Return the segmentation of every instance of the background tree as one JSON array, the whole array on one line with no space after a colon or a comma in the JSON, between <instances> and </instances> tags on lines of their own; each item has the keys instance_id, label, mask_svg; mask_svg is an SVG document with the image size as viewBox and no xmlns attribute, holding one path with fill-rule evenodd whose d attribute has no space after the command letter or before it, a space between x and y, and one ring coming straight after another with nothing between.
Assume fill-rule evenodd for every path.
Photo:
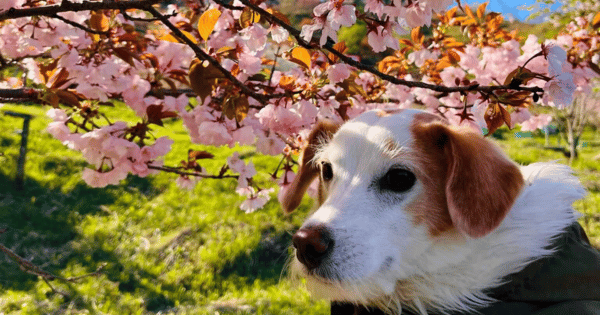
<instances>
[{"instance_id":1,"label":"background tree","mask_svg":"<svg viewBox=\"0 0 600 315\"><path fill-rule=\"evenodd\" d=\"M600 105L599 95L596 92L579 96L573 102L571 106L563 110L553 110L553 116L554 120L557 124L563 139L567 145L567 155L572 163L573 160L578 158L578 148L580 144L580 139L586 127L591 126L597 126L598 118L598 109Z\"/></svg>"}]
</instances>

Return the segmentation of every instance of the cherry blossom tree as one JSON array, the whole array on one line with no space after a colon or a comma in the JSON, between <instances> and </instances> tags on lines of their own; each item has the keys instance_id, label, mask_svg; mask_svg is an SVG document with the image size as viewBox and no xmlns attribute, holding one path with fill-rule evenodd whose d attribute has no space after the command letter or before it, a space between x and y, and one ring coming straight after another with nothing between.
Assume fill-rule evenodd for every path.
<instances>
[{"instance_id":1,"label":"cherry blossom tree","mask_svg":"<svg viewBox=\"0 0 600 315\"><path fill-rule=\"evenodd\" d=\"M181 118L193 143L215 146L254 145L259 153L281 156L281 163L272 176L284 190L292 179L299 150L303 147L311 126L323 119L343 122L369 109L419 107L438 113L457 125L463 124L490 133L505 124L511 127L518 124L531 129L547 124L547 118L530 114L529 107L535 104L561 109L570 106L574 97L590 93L592 80L598 76L600 17L592 15L584 17L567 26L556 39L541 41L533 35L523 38L502 28L503 16L494 12L487 12L485 4L473 8L451 0L426 0L398 1L367 0L362 6L340 0L328 0L314 5L312 21L296 26L270 2L259 0L188 0L184 3L154 0L91 1L86 0L7 0L0 2L0 67L7 70L0 79L0 102L39 102L49 106L48 115L52 120L47 131L68 147L81 153L90 165L81 171L83 180L94 188L117 184L130 174L142 177L160 171L173 172L182 188L190 188L201 178L237 180L236 192L247 198L240 207L248 213L260 208L269 200L272 190L260 189L252 179L259 170L234 153L217 174L209 174L200 165L199 160L213 157L210 152L191 150L180 165L164 165L161 159L169 151L173 141L168 136L155 138L150 131L168 118ZM357 56L350 55L344 42L337 39L340 28L353 26L359 21L367 26L367 41L373 52L384 53L385 57L372 66ZM111 121L103 113L103 107L116 101L121 100L137 114L139 122ZM467 39L461 42L451 35L451 29L460 29ZM424 36L423 27L431 31L431 36Z\"/></svg>"}]
</instances>

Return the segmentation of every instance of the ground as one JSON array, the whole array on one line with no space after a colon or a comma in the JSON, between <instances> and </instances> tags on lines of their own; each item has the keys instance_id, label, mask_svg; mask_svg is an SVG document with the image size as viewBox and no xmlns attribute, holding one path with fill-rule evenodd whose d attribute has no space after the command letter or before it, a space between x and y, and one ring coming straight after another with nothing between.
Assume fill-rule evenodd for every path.
<instances>
[{"instance_id":1,"label":"ground","mask_svg":"<svg viewBox=\"0 0 600 315\"><path fill-rule=\"evenodd\" d=\"M233 191L236 185L234 180L204 180L191 191L178 189L172 174L162 174L145 178L129 177L122 185L99 189L89 188L81 179L81 171L86 165L79 153L70 151L44 131L47 121L44 107L19 105L0 108L0 230L7 228L6 232L0 235L0 243L49 272L64 277L75 276L95 271L100 265L106 264L100 276L84 278L75 283L50 282L54 288L66 294L55 293L42 279L25 273L11 260L0 253L0 314L275 314L329 314L328 304L323 301L311 301L307 292L286 277L285 265L291 253L289 247L292 233L299 226L309 210L311 202L307 197L298 212L285 217L274 198L264 209L248 215L237 208L242 200ZM600 153L600 135L590 128L581 141L581 158L573 163L576 173L590 192L585 199L574 205L583 214L581 222L596 246L600 245L600 162L591 159ZM552 160L569 163L561 153L544 149L543 134L502 129L494 135L496 140L508 154L520 164ZM228 148L209 148L191 144L180 122L170 121L165 127L176 131L174 149L166 158L165 164L176 165L190 148L210 150L216 157L202 166L216 173L232 150ZM1 114L5 109L33 114L27 157L25 190L15 190L13 182L19 148L22 120ZM279 159L256 154L250 147L236 148L244 159L253 161L258 169L273 171ZM135 122L134 116L122 105L109 110L110 116L124 115ZM259 180L262 187L273 186L267 175ZM154 132L157 137L166 133L166 129L158 127ZM549 139L554 146L557 142L556 135Z\"/></svg>"}]
</instances>

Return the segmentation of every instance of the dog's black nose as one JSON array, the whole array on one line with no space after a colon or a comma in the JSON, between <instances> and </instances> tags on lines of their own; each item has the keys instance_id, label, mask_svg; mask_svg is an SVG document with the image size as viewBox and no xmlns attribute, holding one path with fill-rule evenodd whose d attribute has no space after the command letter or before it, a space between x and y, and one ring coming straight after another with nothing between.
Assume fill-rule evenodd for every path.
<instances>
[{"instance_id":1,"label":"dog's black nose","mask_svg":"<svg viewBox=\"0 0 600 315\"><path fill-rule=\"evenodd\" d=\"M292 239L294 247L297 249L296 253L298 260L310 270L318 267L322 261L331 250L333 247L333 239L329 230L323 225L319 224L305 227L298 230L294 235Z\"/></svg>"}]
</instances>

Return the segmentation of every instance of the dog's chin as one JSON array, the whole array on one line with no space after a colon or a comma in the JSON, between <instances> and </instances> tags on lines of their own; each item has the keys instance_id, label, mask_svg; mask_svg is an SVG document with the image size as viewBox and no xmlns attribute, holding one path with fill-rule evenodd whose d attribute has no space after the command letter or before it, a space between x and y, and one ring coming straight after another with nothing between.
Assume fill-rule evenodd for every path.
<instances>
[{"instance_id":1,"label":"dog's chin","mask_svg":"<svg viewBox=\"0 0 600 315\"><path fill-rule=\"evenodd\" d=\"M297 260L295 258L291 266L292 274L296 277L306 279L306 286L313 297L335 301L349 302L367 305L374 301L380 300L387 296L393 295L395 290L396 281L382 273L378 272L362 277L350 278L346 278L342 275L326 268L309 270Z\"/></svg>"}]
</instances>

